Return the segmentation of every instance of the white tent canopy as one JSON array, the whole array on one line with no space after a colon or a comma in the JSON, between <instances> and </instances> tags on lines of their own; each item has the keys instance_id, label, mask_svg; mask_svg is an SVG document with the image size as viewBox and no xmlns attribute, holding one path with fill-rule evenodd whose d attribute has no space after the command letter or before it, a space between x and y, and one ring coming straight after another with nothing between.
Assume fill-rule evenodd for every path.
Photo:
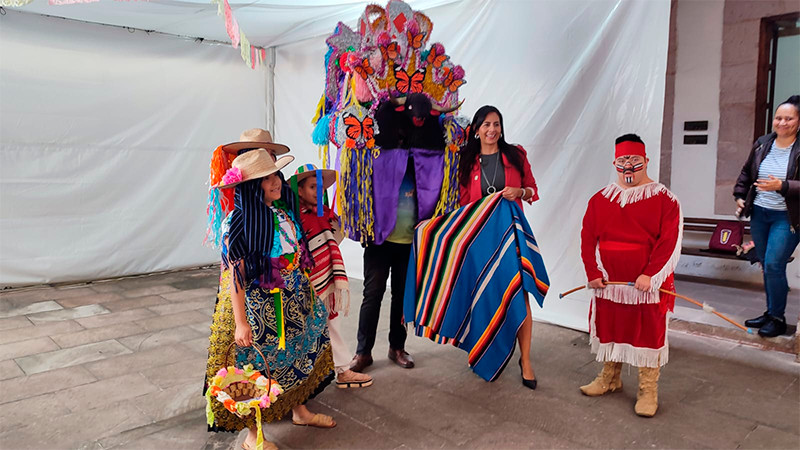
<instances>
[{"instance_id":1,"label":"white tent canopy","mask_svg":"<svg viewBox=\"0 0 800 450\"><path fill-rule=\"evenodd\" d=\"M320 163L311 138L311 118L324 85L325 38L340 19L352 27L368 2L291 0L231 3L240 27L252 44L269 48L273 65L249 69L232 46L176 38L169 34L228 42L224 19L213 4L188 1L111 2L52 6L41 0L36 0L0 16L0 285L5 286L92 279L202 265L219 260L216 252L201 246L205 225L206 182L211 151L218 145L235 140L244 128L271 127L276 140L290 146L297 163ZM527 148L542 200L524 209L539 241L552 284L544 309L534 308L534 316L585 330L588 299L579 295L560 301L555 294L584 281L578 246L580 222L588 197L612 179L613 138L627 132L638 132L647 144L651 176L657 176L663 107L670 1L602 0L538 1L469 0L409 0L411 7L423 10L435 23L430 41L443 43L454 62L465 67L467 84L461 88L462 114L470 117L479 106L492 103L504 113L506 139ZM352 241L343 247L349 274L361 278L361 247ZM106 27L99 23L162 32L168 35Z\"/></svg>"},{"instance_id":2,"label":"white tent canopy","mask_svg":"<svg viewBox=\"0 0 800 450\"><path fill-rule=\"evenodd\" d=\"M224 18L217 15L217 6L209 1L175 0L140 1L114 1L104 0L93 3L79 3L68 5L51 5L45 0L35 0L29 4L14 10L66 18L98 24L114 25L158 32L178 36L206 39L231 43L226 31ZM353 23L373 1L351 0L270 0L238 1L234 0L229 3L240 26L252 44L261 47L275 47L329 34L338 22ZM483 3L457 0L412 0L405 2L418 10L425 10L452 3Z\"/></svg>"}]
</instances>

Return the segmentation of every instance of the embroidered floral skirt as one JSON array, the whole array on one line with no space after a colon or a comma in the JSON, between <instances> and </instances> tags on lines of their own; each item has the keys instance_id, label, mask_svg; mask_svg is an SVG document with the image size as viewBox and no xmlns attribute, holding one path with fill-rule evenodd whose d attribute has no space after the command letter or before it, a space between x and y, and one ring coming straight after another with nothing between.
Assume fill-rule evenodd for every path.
<instances>
[{"instance_id":1,"label":"embroidered floral skirt","mask_svg":"<svg viewBox=\"0 0 800 450\"><path fill-rule=\"evenodd\" d=\"M279 340L277 330L274 297L268 291L258 288L248 290L246 296L246 309L255 344L259 346L268 362L271 375L283 387L284 392L269 408L262 410L262 419L266 422L278 420L288 413L292 407L301 405L321 391L332 381L334 372L328 331L326 325L327 313L323 303L313 294L308 278L298 270L281 272L286 286L282 291L286 349L278 349ZM225 364L225 351L234 339L235 324L230 293L231 273L227 270L222 273L211 330L206 382ZM229 412L219 402L213 402L212 406L215 416L215 423L208 431L236 431L255 425L253 413L242 419ZM254 368L265 373L264 362L258 353L251 348L246 348L235 351L237 368L252 363Z\"/></svg>"}]
</instances>

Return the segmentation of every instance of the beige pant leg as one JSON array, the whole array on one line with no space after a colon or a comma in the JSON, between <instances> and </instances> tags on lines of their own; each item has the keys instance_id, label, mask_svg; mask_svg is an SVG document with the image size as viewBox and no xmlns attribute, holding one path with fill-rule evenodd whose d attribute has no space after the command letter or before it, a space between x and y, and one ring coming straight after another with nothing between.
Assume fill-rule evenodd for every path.
<instances>
[{"instance_id":1,"label":"beige pant leg","mask_svg":"<svg viewBox=\"0 0 800 450\"><path fill-rule=\"evenodd\" d=\"M341 314L339 316L328 320L328 325L334 364L336 369L336 374L341 373L349 369L349 365L353 354L344 340L339 329L339 325L341 322Z\"/></svg>"}]
</instances>

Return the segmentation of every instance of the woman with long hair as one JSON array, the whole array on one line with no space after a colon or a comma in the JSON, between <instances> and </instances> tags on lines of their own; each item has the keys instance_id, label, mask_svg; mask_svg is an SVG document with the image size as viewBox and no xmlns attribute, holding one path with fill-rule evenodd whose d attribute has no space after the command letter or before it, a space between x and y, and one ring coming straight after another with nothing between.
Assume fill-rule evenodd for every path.
<instances>
[{"instance_id":1,"label":"woman with long hair","mask_svg":"<svg viewBox=\"0 0 800 450\"><path fill-rule=\"evenodd\" d=\"M751 232L758 257L762 264L767 310L759 317L745 321L745 326L759 328L759 336L773 337L785 334L787 326L784 315L789 287L786 272L787 262L800 241L800 145L798 138L800 119L800 95L794 95L779 105L776 109L772 124L772 132L756 140L734 188L734 195L737 206L737 215L751 218Z\"/></svg>"},{"instance_id":2,"label":"woman with long hair","mask_svg":"<svg viewBox=\"0 0 800 450\"><path fill-rule=\"evenodd\" d=\"M515 201L521 208L523 200L530 203L539 199L536 184L525 150L521 146L508 144L505 139L502 114L496 107L487 105L477 109L469 128L468 140L461 152L459 167L460 201L463 206L484 196L498 193L508 200ZM534 390L537 384L530 354L532 323L530 304L526 302L527 314L517 334L521 355L519 362L521 368L523 385Z\"/></svg>"}]
</instances>

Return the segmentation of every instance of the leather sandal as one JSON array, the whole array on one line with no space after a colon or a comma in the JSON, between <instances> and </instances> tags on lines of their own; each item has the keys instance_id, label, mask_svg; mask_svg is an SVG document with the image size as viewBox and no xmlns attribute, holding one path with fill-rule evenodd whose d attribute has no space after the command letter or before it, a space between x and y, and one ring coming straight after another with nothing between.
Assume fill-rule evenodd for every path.
<instances>
[{"instance_id":1,"label":"leather sandal","mask_svg":"<svg viewBox=\"0 0 800 450\"><path fill-rule=\"evenodd\" d=\"M292 422L293 424L299 426L307 426L321 428L334 428L336 424L332 417L327 415L316 413L309 422L298 422L293 417Z\"/></svg>"},{"instance_id":2,"label":"leather sandal","mask_svg":"<svg viewBox=\"0 0 800 450\"><path fill-rule=\"evenodd\" d=\"M265 440L263 442L263 449L266 450L278 450L278 448L276 444L272 442ZM241 446L243 450L254 450L257 448L254 446L249 445L246 441L244 442L243 442Z\"/></svg>"}]
</instances>

